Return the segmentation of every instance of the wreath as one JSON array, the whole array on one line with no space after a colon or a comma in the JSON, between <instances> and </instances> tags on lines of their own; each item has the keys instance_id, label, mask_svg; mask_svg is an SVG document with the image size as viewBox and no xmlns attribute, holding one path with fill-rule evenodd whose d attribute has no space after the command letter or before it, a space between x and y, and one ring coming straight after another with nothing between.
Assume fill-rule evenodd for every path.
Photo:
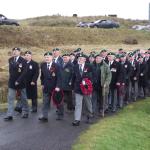
<instances>
[{"instance_id":1,"label":"wreath","mask_svg":"<svg viewBox=\"0 0 150 150\"><path fill-rule=\"evenodd\" d=\"M80 84L80 86L81 90L84 95L88 95L92 94L93 88L91 80L87 79L89 78L84 78Z\"/></svg>"}]
</instances>

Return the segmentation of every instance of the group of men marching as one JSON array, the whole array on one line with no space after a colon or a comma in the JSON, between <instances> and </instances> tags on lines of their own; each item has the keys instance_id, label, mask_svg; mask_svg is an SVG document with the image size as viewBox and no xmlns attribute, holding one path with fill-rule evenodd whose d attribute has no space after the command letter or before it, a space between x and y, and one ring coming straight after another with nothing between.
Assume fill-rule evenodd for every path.
<instances>
[{"instance_id":1,"label":"group of men marching","mask_svg":"<svg viewBox=\"0 0 150 150\"><path fill-rule=\"evenodd\" d=\"M53 100L56 107L56 120L62 120L64 117L64 106L65 102L67 111L74 111L74 120L72 123L73 126L79 126L80 124L82 113L82 109L84 109L84 114L87 123L91 123L94 116L100 116L104 117L105 113L110 112L116 112L120 108L122 108L130 102L135 101L139 98L145 98L146 96L150 96L150 49L146 50L137 50L126 53L123 49L119 49L117 53L109 52L105 49L104 49L97 53L92 51L89 56L85 55L79 47L70 54L67 53L62 55L59 48L55 48L51 51L46 52L44 55L44 61L40 65L32 59L32 52L28 51L24 52L24 56L22 58L20 48L12 48L12 56L9 60L9 71L8 94L8 109L6 117L3 119L6 121L13 121L14 109L22 113L21 118L28 118L29 114L29 108L27 99L32 99L32 107L31 112L36 113L38 108L37 95L37 82L39 75L39 69L43 96L43 103L41 115L38 121L44 122L48 122L48 114L50 107L51 100ZM16 93L19 95L20 99L16 105L14 108L14 101L16 98Z\"/></svg>"}]
</instances>

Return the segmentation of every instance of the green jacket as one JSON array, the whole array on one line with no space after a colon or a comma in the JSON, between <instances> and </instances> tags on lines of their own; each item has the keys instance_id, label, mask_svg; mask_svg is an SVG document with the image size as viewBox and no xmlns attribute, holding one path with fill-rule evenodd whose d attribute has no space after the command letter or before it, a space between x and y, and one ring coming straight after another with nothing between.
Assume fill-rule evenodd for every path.
<instances>
[{"instance_id":1,"label":"green jacket","mask_svg":"<svg viewBox=\"0 0 150 150\"><path fill-rule=\"evenodd\" d=\"M103 60L103 65L100 66L101 72L101 84L103 91L103 96L107 93L109 92L109 85L111 81L112 75L109 67ZM105 84L105 88L104 86Z\"/></svg>"}]
</instances>

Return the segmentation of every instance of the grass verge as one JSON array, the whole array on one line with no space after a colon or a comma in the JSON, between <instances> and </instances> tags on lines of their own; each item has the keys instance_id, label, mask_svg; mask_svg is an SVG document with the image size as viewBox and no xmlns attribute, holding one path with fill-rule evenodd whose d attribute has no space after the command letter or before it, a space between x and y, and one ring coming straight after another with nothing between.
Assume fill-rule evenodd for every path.
<instances>
[{"instance_id":1,"label":"grass verge","mask_svg":"<svg viewBox=\"0 0 150 150\"><path fill-rule=\"evenodd\" d=\"M139 101L128 106L122 110L116 115L112 117L108 117L91 126L87 131L80 136L75 145L73 145L72 149L75 150L149 150L150 148L150 125L149 127L150 121L150 99L146 99L146 100Z\"/></svg>"}]
</instances>

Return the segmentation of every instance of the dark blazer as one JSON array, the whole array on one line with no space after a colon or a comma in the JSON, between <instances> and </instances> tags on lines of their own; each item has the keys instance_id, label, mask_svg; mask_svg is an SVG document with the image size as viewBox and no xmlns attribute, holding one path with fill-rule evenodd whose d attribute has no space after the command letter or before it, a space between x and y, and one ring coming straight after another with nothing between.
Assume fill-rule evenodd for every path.
<instances>
[{"instance_id":1,"label":"dark blazer","mask_svg":"<svg viewBox=\"0 0 150 150\"><path fill-rule=\"evenodd\" d=\"M91 82L93 77L93 73L92 70L93 72L91 65L89 64L85 64L82 75L81 75L79 70L79 66L77 63L74 67L74 71L72 83L74 86L74 92L80 94L82 94L80 86L80 84L84 78L87 78L91 80Z\"/></svg>"},{"instance_id":2,"label":"dark blazer","mask_svg":"<svg viewBox=\"0 0 150 150\"><path fill-rule=\"evenodd\" d=\"M55 63L61 66L63 64L63 60L61 56L60 55Z\"/></svg>"},{"instance_id":3,"label":"dark blazer","mask_svg":"<svg viewBox=\"0 0 150 150\"><path fill-rule=\"evenodd\" d=\"M123 71L121 72L125 73L123 75L125 78L125 83L128 84L130 80L131 70L131 63L127 60L122 64L122 62L120 62L122 65L123 69Z\"/></svg>"},{"instance_id":4,"label":"dark blazer","mask_svg":"<svg viewBox=\"0 0 150 150\"><path fill-rule=\"evenodd\" d=\"M37 81L39 74L39 67L38 63L32 60L28 63L27 62L27 67L26 82L26 87L27 95L28 99L36 99L37 97ZM31 82L34 82L35 84L36 85L31 85Z\"/></svg>"},{"instance_id":5,"label":"dark blazer","mask_svg":"<svg viewBox=\"0 0 150 150\"><path fill-rule=\"evenodd\" d=\"M142 62L144 63L139 63L139 69L140 67L139 72L139 84L141 85L145 85L146 87L147 73L148 70L146 62Z\"/></svg>"},{"instance_id":6,"label":"dark blazer","mask_svg":"<svg viewBox=\"0 0 150 150\"><path fill-rule=\"evenodd\" d=\"M150 57L146 63L147 65L147 79L150 80Z\"/></svg>"},{"instance_id":7,"label":"dark blazer","mask_svg":"<svg viewBox=\"0 0 150 150\"><path fill-rule=\"evenodd\" d=\"M139 75L140 67L138 62L135 60L134 61L133 66L131 63L131 70L130 79L133 83L134 79L134 77L136 77L138 81Z\"/></svg>"},{"instance_id":8,"label":"dark blazer","mask_svg":"<svg viewBox=\"0 0 150 150\"><path fill-rule=\"evenodd\" d=\"M21 89L25 88L25 84L26 70L26 60L22 57L20 56L17 61L17 62L14 61L14 57L11 57L9 60L9 76L8 87L14 89ZM20 84L16 86L15 83L16 81L17 82Z\"/></svg>"},{"instance_id":9,"label":"dark blazer","mask_svg":"<svg viewBox=\"0 0 150 150\"><path fill-rule=\"evenodd\" d=\"M117 87L116 84L117 82L122 83L123 78L122 75L121 70L121 66L119 62L113 61L113 62L110 66L110 70L112 74L112 80L111 78L110 88L116 88Z\"/></svg>"},{"instance_id":10,"label":"dark blazer","mask_svg":"<svg viewBox=\"0 0 150 150\"><path fill-rule=\"evenodd\" d=\"M43 92L46 93L52 92L52 90L56 87L62 88L60 87L62 87L62 83L61 83L62 81L60 69L60 66L55 63L52 63L52 65L50 69L50 71L47 67L47 62L46 64L45 62L41 64L41 78L40 76L41 81L41 85L45 86L44 87Z\"/></svg>"},{"instance_id":11,"label":"dark blazer","mask_svg":"<svg viewBox=\"0 0 150 150\"><path fill-rule=\"evenodd\" d=\"M72 84L73 70L73 65L70 61L66 64L65 64L64 68L62 64L61 66L61 70L62 84L62 89L65 90L69 91L72 90Z\"/></svg>"}]
</instances>

